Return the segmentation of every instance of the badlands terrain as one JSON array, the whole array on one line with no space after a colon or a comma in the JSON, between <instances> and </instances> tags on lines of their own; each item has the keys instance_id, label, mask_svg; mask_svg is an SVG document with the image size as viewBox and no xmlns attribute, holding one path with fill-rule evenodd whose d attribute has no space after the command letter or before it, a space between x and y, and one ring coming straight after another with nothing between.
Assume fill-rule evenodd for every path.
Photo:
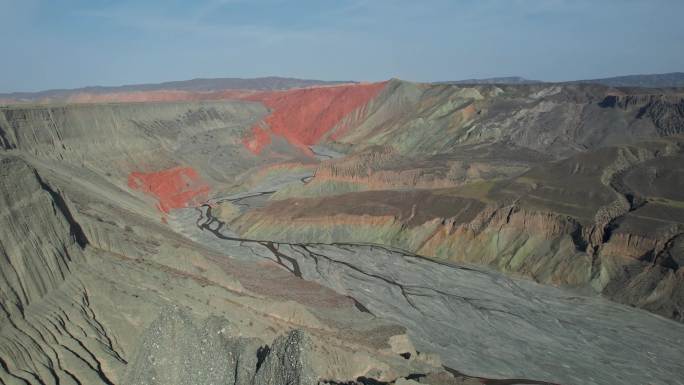
<instances>
[{"instance_id":1,"label":"badlands terrain","mask_svg":"<svg viewBox=\"0 0 684 385\"><path fill-rule=\"evenodd\" d=\"M597 384L684 384L684 92L675 73L667 76L608 79L558 84L507 78L451 83L420 84L395 79L377 83L325 82L291 79L210 79L150 85L0 95L0 339L0 384L433 384Z\"/></svg>"}]
</instances>

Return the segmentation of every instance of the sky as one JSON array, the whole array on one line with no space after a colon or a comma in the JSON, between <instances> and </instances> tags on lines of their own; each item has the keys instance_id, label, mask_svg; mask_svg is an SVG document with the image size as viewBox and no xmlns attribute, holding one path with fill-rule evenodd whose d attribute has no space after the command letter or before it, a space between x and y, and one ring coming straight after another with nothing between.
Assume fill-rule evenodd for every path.
<instances>
[{"instance_id":1,"label":"sky","mask_svg":"<svg viewBox=\"0 0 684 385\"><path fill-rule=\"evenodd\" d=\"M684 71L684 0L192 0L0 0L0 33L3 53L0 57L0 92L27 91L88 86L148 83L196 78L281 76L313 79L374 81L395 78L417 81L435 81L519 75L531 79L554 81L595 78L631 74Z\"/></svg>"}]
</instances>

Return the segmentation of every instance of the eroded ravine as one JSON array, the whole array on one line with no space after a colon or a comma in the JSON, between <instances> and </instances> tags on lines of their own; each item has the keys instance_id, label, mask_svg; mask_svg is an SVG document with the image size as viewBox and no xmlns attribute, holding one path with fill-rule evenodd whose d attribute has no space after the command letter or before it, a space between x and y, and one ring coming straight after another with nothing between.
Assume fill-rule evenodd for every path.
<instances>
[{"instance_id":1,"label":"eroded ravine","mask_svg":"<svg viewBox=\"0 0 684 385\"><path fill-rule=\"evenodd\" d=\"M212 214L210 205L174 211L172 224L182 233L208 246L239 259L254 260L269 259L301 278L319 283L353 299L372 314L405 326L418 350L439 353L446 366L473 375L492 378L526 378L566 384L605 384L626 383L681 384L684 371L680 358L684 353L684 325L646 312L610 302L600 298L579 296L563 290L506 277L499 273L467 266L438 263L403 251L377 245L351 244L292 244L241 238ZM245 197L271 192L257 190L238 196ZM226 197L215 200L243 198Z\"/></svg>"}]
</instances>

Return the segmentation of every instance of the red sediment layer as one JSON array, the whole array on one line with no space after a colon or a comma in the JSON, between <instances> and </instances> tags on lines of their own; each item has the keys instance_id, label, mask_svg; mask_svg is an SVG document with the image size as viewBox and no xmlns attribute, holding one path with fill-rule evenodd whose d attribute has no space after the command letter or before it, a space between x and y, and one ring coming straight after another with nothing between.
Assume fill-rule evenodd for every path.
<instances>
[{"instance_id":1,"label":"red sediment layer","mask_svg":"<svg viewBox=\"0 0 684 385\"><path fill-rule=\"evenodd\" d=\"M245 147L253 153L258 154L261 152L264 147L271 143L271 139L268 131L257 125L254 125L251 130L251 135L243 138L242 142Z\"/></svg>"},{"instance_id":2,"label":"red sediment layer","mask_svg":"<svg viewBox=\"0 0 684 385\"><path fill-rule=\"evenodd\" d=\"M171 209L187 207L192 203L199 203L207 198L210 187L202 181L196 171L189 167L177 167L169 169L150 173L133 172L128 176L128 186L132 189L145 192L156 197L159 202L157 206L161 212L168 213Z\"/></svg>"},{"instance_id":3,"label":"red sediment layer","mask_svg":"<svg viewBox=\"0 0 684 385\"><path fill-rule=\"evenodd\" d=\"M243 142L248 149L257 155L263 148L270 143L270 138L260 125L265 124L272 133L283 136L293 145L302 148L315 144L341 121L348 114L365 105L381 91L386 83L354 84L340 86L318 87L281 91L255 93L242 99L261 102L272 111L259 125L253 127L251 137L246 138Z\"/></svg>"}]
</instances>

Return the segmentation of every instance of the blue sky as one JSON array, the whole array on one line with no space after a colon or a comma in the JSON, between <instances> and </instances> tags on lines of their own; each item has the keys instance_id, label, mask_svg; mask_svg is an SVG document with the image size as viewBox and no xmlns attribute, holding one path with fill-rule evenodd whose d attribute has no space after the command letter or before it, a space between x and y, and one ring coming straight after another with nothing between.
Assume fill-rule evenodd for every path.
<instances>
[{"instance_id":1,"label":"blue sky","mask_svg":"<svg viewBox=\"0 0 684 385\"><path fill-rule=\"evenodd\" d=\"M155 82L203 77L253 77L274 75L331 80L379 80L394 77L418 81L430 81L515 75L544 80L565 80L642 73L684 71L684 0L290 0L119 0L0 0L0 33L3 37L0 61L0 92Z\"/></svg>"}]
</instances>

